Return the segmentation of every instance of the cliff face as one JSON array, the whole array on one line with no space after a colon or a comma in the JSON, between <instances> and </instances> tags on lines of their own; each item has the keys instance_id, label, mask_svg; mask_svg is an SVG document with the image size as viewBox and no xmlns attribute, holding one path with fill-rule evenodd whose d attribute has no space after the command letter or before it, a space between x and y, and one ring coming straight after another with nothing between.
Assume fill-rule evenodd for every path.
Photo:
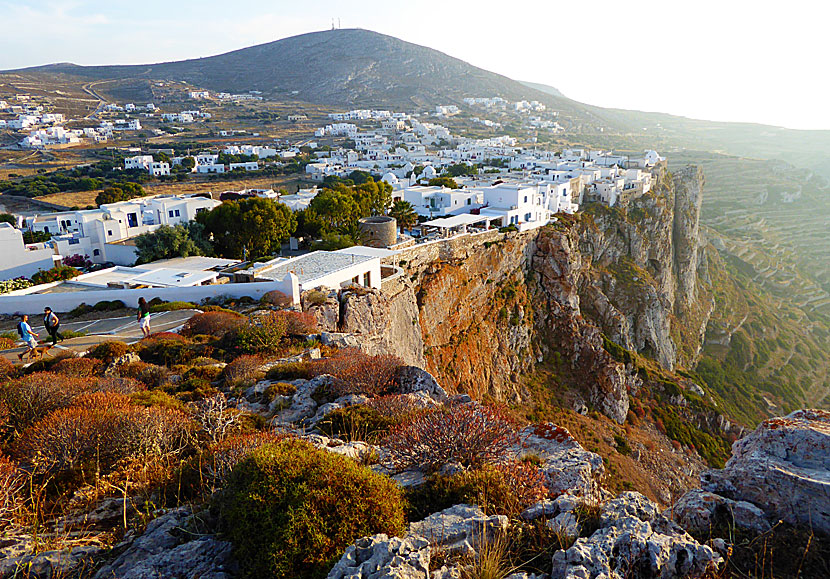
<instances>
[{"instance_id":1,"label":"cliff face","mask_svg":"<svg viewBox=\"0 0 830 579\"><path fill-rule=\"evenodd\" d=\"M712 310L712 299L706 287L708 282L706 254L700 232L699 220L704 180L700 168L688 167L673 176L660 172L658 184L652 192L631 201L627 208L609 208L598 204L588 207L579 225L580 235L579 247L583 257L579 288L583 312L598 324L609 338L628 349L656 359L665 368L671 370L679 363L690 367L698 355L706 322Z\"/></svg>"},{"instance_id":2,"label":"cliff face","mask_svg":"<svg viewBox=\"0 0 830 579\"><path fill-rule=\"evenodd\" d=\"M594 205L577 219L563 217L559 223L534 232L500 234L496 232L405 250L394 258L402 271L396 280L384 282L383 292L342 293L337 324L338 331L363 334L366 350L397 353L408 362L424 366L449 390L468 392L475 397L519 402L527 396L520 378L551 357L563 362L576 406L588 404L622 424L628 414L630 394L642 385L634 370L615 360L604 347L602 334L628 349L653 357L667 369L698 352L710 306L698 273L705 270L705 252L700 250L698 215L703 178L699 170L691 167L671 178L664 174L656 191L633 201L626 211ZM690 338L689 348L679 351L676 343Z\"/></svg>"}]
</instances>

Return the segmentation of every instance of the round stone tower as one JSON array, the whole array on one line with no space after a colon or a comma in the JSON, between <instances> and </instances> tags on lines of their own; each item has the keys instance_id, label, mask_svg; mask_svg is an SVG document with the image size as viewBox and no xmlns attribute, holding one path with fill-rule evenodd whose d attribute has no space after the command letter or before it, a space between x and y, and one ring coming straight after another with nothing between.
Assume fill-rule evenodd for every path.
<instances>
[{"instance_id":1,"label":"round stone tower","mask_svg":"<svg viewBox=\"0 0 830 579\"><path fill-rule=\"evenodd\" d=\"M362 244L369 247L384 248L395 244L397 240L397 223L395 218L388 216L373 216L360 219L358 223L360 231Z\"/></svg>"}]
</instances>

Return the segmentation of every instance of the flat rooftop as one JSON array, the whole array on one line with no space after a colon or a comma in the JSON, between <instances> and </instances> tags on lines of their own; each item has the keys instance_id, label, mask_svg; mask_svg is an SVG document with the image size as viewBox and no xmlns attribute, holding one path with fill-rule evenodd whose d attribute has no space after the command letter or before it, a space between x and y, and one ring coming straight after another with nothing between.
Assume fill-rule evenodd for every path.
<instances>
[{"instance_id":1,"label":"flat rooftop","mask_svg":"<svg viewBox=\"0 0 830 579\"><path fill-rule=\"evenodd\" d=\"M240 260L199 256L192 256L190 257L183 257L160 260L145 264L141 267L148 268L158 268L181 269L196 271L217 271L240 263Z\"/></svg>"},{"instance_id":2,"label":"flat rooftop","mask_svg":"<svg viewBox=\"0 0 830 579\"><path fill-rule=\"evenodd\" d=\"M284 261L260 273L259 276L267 279L280 280L290 272L296 274L301 285L360 263L371 261L379 258L375 256L347 253L320 251L316 251L311 253Z\"/></svg>"}]
</instances>

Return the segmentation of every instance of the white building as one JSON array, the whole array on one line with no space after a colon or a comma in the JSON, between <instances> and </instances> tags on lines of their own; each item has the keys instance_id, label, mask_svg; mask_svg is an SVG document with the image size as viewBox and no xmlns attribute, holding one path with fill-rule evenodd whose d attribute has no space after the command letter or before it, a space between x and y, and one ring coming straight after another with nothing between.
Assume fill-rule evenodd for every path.
<instances>
[{"instance_id":1,"label":"white building","mask_svg":"<svg viewBox=\"0 0 830 579\"><path fill-rule=\"evenodd\" d=\"M30 277L38 271L50 269L61 260L61 256L55 253L54 249L43 244L25 245L22 232L6 222L1 222L0 227L0 253L4 257L0 261L0 280L7 280L22 276Z\"/></svg>"},{"instance_id":2,"label":"white building","mask_svg":"<svg viewBox=\"0 0 830 579\"><path fill-rule=\"evenodd\" d=\"M220 174L225 173L225 164L198 164L196 167L196 173L208 174L213 173Z\"/></svg>"},{"instance_id":3,"label":"white building","mask_svg":"<svg viewBox=\"0 0 830 579\"><path fill-rule=\"evenodd\" d=\"M256 161L252 161L252 162L232 163L229 164L229 170L232 171L236 169L241 169L245 171L255 171L259 170L259 166Z\"/></svg>"}]
</instances>

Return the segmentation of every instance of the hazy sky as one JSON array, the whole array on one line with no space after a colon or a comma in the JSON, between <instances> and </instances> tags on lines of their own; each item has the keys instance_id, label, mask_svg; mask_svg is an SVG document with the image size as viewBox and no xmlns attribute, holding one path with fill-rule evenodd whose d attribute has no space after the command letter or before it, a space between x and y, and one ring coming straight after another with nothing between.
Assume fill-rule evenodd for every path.
<instances>
[{"instance_id":1,"label":"hazy sky","mask_svg":"<svg viewBox=\"0 0 830 579\"><path fill-rule=\"evenodd\" d=\"M312 2L273 0L165 0L66 0L0 0L0 70L64 61L80 64L144 63L207 56L310 31L331 28L332 18L339 19L342 28L358 27L377 31L440 50L484 68L515 78L553 85L573 99L603 106L665 112L703 119L758 122L804 129L830 129L827 89L830 82L826 64L830 3L813 0L766 1L720 0L658 0L649 2L557 0L469 1L397 0L316 0Z\"/></svg>"}]
</instances>

